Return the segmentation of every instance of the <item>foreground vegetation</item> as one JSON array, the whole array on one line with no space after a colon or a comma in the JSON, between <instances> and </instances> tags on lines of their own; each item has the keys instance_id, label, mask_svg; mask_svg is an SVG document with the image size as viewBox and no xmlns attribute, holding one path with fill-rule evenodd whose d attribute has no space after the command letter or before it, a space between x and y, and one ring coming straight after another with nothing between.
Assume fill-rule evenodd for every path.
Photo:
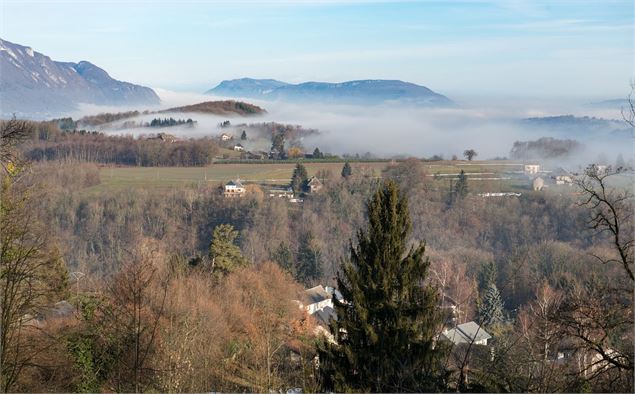
<instances>
[{"instance_id":1,"label":"foreground vegetation","mask_svg":"<svg viewBox=\"0 0 635 394\"><path fill-rule=\"evenodd\" d=\"M89 160L59 160L30 164L20 159L18 143L8 144L11 129L30 131L29 123L3 124L1 224L2 356L2 389L6 391L203 391L332 390L403 391L440 390L457 391L633 391L633 285L632 276L633 253L632 202L622 189L610 189L607 195L525 192L519 197L481 198L469 176L451 186L434 176L436 170L418 159L378 164L365 173L365 164L353 163L345 173L341 163L306 164L308 173L319 172L325 188L296 205L253 189L243 198L225 199L213 182L202 182L186 187L148 187L154 171L182 169L150 168L133 182L142 187L128 187L121 179L129 168L101 168ZM319 284L337 286L353 304L335 304L341 320L326 329L337 339L337 347L316 333L316 322L292 301L305 302L302 289ZM433 342L448 320L434 315L434 306L449 298L457 305L459 323L476 320L493 335L492 344L448 347ZM596 357L590 363L556 362L565 349L576 357ZM292 165L280 165L280 174L254 173L254 177L289 179ZM417 386L399 374L399 363L418 374ZM582 181L592 191L604 180L591 173ZM356 273L380 271L382 275L355 281ZM225 171L227 175L239 167L212 167L196 171ZM418 327L416 334L405 328Z\"/></svg>"}]
</instances>

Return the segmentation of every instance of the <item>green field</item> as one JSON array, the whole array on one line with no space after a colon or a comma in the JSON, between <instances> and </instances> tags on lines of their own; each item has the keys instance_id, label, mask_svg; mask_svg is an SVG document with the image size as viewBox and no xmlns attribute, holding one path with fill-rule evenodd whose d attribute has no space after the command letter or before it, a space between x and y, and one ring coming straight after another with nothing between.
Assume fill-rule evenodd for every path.
<instances>
[{"instance_id":1,"label":"green field","mask_svg":"<svg viewBox=\"0 0 635 394\"><path fill-rule=\"evenodd\" d=\"M215 164L205 167L101 167L100 172L101 184L92 188L93 191L134 188L167 188L215 185L239 178L246 183L281 185L287 184L291 177L295 163L277 163L273 162L264 164L249 163L231 164ZM423 162L424 169L430 177L436 176L439 186L447 184L463 169L475 181L479 178L479 189L498 191L507 191L518 188L516 180L499 179L483 180L483 178L494 178L509 177L511 173L522 169L518 163L499 161L495 162L479 161L472 162L458 161ZM368 177L380 177L383 169L392 164L385 161L379 162L351 162L354 174L362 174ZM330 171L334 176L339 176L343 163L339 162L312 162L304 164L310 176L321 170Z\"/></svg>"},{"instance_id":2,"label":"green field","mask_svg":"<svg viewBox=\"0 0 635 394\"><path fill-rule=\"evenodd\" d=\"M239 178L246 183L271 184L285 184L289 183L295 164L289 163L274 164L215 164L205 167L102 167L100 171L101 184L93 189L109 189L139 187L145 188L150 187L168 188L207 184L215 185ZM344 163L305 163L309 176L314 175L321 170L331 171L335 175L339 175ZM352 163L353 171L366 174L379 176L382 169L386 167L387 162L378 162L374 163Z\"/></svg>"}]
</instances>

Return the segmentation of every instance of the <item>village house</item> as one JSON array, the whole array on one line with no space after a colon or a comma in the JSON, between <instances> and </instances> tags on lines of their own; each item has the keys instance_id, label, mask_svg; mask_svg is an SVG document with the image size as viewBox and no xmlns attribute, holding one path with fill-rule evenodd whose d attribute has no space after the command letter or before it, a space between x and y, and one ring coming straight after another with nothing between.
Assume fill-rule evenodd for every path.
<instances>
[{"instance_id":1,"label":"village house","mask_svg":"<svg viewBox=\"0 0 635 394\"><path fill-rule=\"evenodd\" d=\"M269 197L285 198L289 198L289 199L293 198L293 189L289 187L285 187L287 188L270 188L269 191Z\"/></svg>"},{"instance_id":2,"label":"village house","mask_svg":"<svg viewBox=\"0 0 635 394\"><path fill-rule=\"evenodd\" d=\"M330 319L337 319L333 302L333 297L336 297L339 301L343 300L341 294L335 289L331 287L323 287L321 284L312 288L305 290L305 296L309 303L307 305L303 305L304 309L311 315L315 317L318 323L323 326L328 326Z\"/></svg>"},{"instance_id":3,"label":"village house","mask_svg":"<svg viewBox=\"0 0 635 394\"><path fill-rule=\"evenodd\" d=\"M247 152L246 153L246 159L255 160L264 160L268 159L269 156L267 152L261 151L249 151Z\"/></svg>"},{"instance_id":4,"label":"village house","mask_svg":"<svg viewBox=\"0 0 635 394\"><path fill-rule=\"evenodd\" d=\"M223 195L227 198L240 197L244 196L246 192L245 188L239 179L231 181L226 184L225 183Z\"/></svg>"},{"instance_id":5,"label":"village house","mask_svg":"<svg viewBox=\"0 0 635 394\"><path fill-rule=\"evenodd\" d=\"M323 188L323 184L322 183L317 177L313 176L308 180L307 185L307 191L310 193L315 193L319 191Z\"/></svg>"},{"instance_id":6,"label":"village house","mask_svg":"<svg viewBox=\"0 0 635 394\"><path fill-rule=\"evenodd\" d=\"M484 328L483 328L473 321L471 321L466 323L458 325L456 327L443 331L441 335L441 339L451 342L455 345L475 343L473 344L487 346L488 340L492 338L490 334L486 332Z\"/></svg>"},{"instance_id":7,"label":"village house","mask_svg":"<svg viewBox=\"0 0 635 394\"><path fill-rule=\"evenodd\" d=\"M232 139L232 136L226 133L222 133L220 137L221 141L228 141Z\"/></svg>"},{"instance_id":8,"label":"village house","mask_svg":"<svg viewBox=\"0 0 635 394\"><path fill-rule=\"evenodd\" d=\"M557 185L573 185L573 180L571 176L565 175L557 175L559 176L555 176L555 181Z\"/></svg>"},{"instance_id":9,"label":"village house","mask_svg":"<svg viewBox=\"0 0 635 394\"><path fill-rule=\"evenodd\" d=\"M235 151L239 151L241 152L245 150L245 149L241 144L237 144L233 146L233 150Z\"/></svg>"},{"instance_id":10,"label":"village house","mask_svg":"<svg viewBox=\"0 0 635 394\"><path fill-rule=\"evenodd\" d=\"M524 167L524 171L525 173L530 175L539 173L540 171L540 165L538 164L525 164Z\"/></svg>"}]
</instances>

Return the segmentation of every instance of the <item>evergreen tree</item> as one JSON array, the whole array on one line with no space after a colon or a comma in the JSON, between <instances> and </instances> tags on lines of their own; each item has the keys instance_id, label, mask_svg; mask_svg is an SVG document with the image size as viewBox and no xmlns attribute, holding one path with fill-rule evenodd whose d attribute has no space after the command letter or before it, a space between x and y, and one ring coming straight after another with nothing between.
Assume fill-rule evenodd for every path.
<instances>
[{"instance_id":1,"label":"evergreen tree","mask_svg":"<svg viewBox=\"0 0 635 394\"><path fill-rule=\"evenodd\" d=\"M341 173L342 177L347 178L352 175L352 169L348 161L344 163L344 165Z\"/></svg>"},{"instance_id":2,"label":"evergreen tree","mask_svg":"<svg viewBox=\"0 0 635 394\"><path fill-rule=\"evenodd\" d=\"M285 154L284 142L285 143L284 135L280 133L277 133L272 136L272 146L271 150L277 152L281 159Z\"/></svg>"},{"instance_id":3,"label":"evergreen tree","mask_svg":"<svg viewBox=\"0 0 635 394\"><path fill-rule=\"evenodd\" d=\"M434 340L442 325L442 317L438 308L439 296L436 289L425 283L430 262L424 258L425 244L408 247L408 237L411 231L411 223L406 197L400 193L395 183L389 179L372 197L367 204L369 222L367 230L360 229L357 234L358 245L350 244L350 260L343 262L342 270L338 275L337 282L344 301L334 300L338 320L330 323L330 331L336 340L335 344L326 340L320 345L319 354L322 389L328 391L402 392L406 391L421 392L442 390L439 377L446 347Z\"/></svg>"},{"instance_id":4,"label":"evergreen tree","mask_svg":"<svg viewBox=\"0 0 635 394\"><path fill-rule=\"evenodd\" d=\"M478 313L480 323L484 325L494 325L503 321L503 302L501 298L500 293L495 284L491 283L487 289L480 303Z\"/></svg>"},{"instance_id":5,"label":"evergreen tree","mask_svg":"<svg viewBox=\"0 0 635 394\"><path fill-rule=\"evenodd\" d=\"M497 269L495 263L491 261L484 264L481 268L478 274L478 289L480 293L484 292L492 285L496 285Z\"/></svg>"},{"instance_id":6,"label":"evergreen tree","mask_svg":"<svg viewBox=\"0 0 635 394\"><path fill-rule=\"evenodd\" d=\"M245 130L243 130L241 136L241 140L247 140L247 135Z\"/></svg>"},{"instance_id":7,"label":"evergreen tree","mask_svg":"<svg viewBox=\"0 0 635 394\"><path fill-rule=\"evenodd\" d=\"M301 163L297 163L292 176L290 187L293 189L294 193L298 194L302 192L308 180L308 174L306 169Z\"/></svg>"},{"instance_id":8,"label":"evergreen tree","mask_svg":"<svg viewBox=\"0 0 635 394\"><path fill-rule=\"evenodd\" d=\"M296 279L307 286L313 285L322 275L322 271L321 252L316 242L312 233L308 232L301 238L297 256Z\"/></svg>"},{"instance_id":9,"label":"evergreen tree","mask_svg":"<svg viewBox=\"0 0 635 394\"><path fill-rule=\"evenodd\" d=\"M315 158L320 159L324 157L323 153L316 147L313 153L313 158Z\"/></svg>"},{"instance_id":10,"label":"evergreen tree","mask_svg":"<svg viewBox=\"0 0 635 394\"><path fill-rule=\"evenodd\" d=\"M271 258L284 270L289 273L292 273L293 266L292 255L291 251L287 244L282 241L273 253L272 252Z\"/></svg>"},{"instance_id":11,"label":"evergreen tree","mask_svg":"<svg viewBox=\"0 0 635 394\"><path fill-rule=\"evenodd\" d=\"M460 173L454 188L454 190L455 198L460 199L464 198L467 194L468 193L468 189L467 176L463 170L462 169Z\"/></svg>"},{"instance_id":12,"label":"evergreen tree","mask_svg":"<svg viewBox=\"0 0 635 394\"><path fill-rule=\"evenodd\" d=\"M222 224L215 227L213 231L213 235L209 250L210 269L215 275L220 276L227 274L238 267L247 265L247 262L238 246L234 242L238 235L238 230L237 232L231 224Z\"/></svg>"}]
</instances>

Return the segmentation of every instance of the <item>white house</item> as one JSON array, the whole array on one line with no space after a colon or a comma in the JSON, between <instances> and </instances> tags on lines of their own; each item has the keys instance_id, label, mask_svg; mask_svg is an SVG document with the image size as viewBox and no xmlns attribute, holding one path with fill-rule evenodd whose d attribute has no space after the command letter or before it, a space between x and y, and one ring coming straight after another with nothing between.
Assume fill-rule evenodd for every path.
<instances>
[{"instance_id":1,"label":"white house","mask_svg":"<svg viewBox=\"0 0 635 394\"><path fill-rule=\"evenodd\" d=\"M573 185L573 180L571 176L565 175L559 175L555 177L556 184L559 185Z\"/></svg>"},{"instance_id":2,"label":"white house","mask_svg":"<svg viewBox=\"0 0 635 394\"><path fill-rule=\"evenodd\" d=\"M232 136L226 133L221 134L221 138L220 136L221 141L228 141L232 139Z\"/></svg>"},{"instance_id":3,"label":"white house","mask_svg":"<svg viewBox=\"0 0 635 394\"><path fill-rule=\"evenodd\" d=\"M319 191L323 188L323 184L322 183L317 177L314 176L309 179L307 186L309 193L315 193Z\"/></svg>"},{"instance_id":4,"label":"white house","mask_svg":"<svg viewBox=\"0 0 635 394\"><path fill-rule=\"evenodd\" d=\"M228 198L237 197L241 197L245 194L246 190L245 188L239 179L236 179L238 180L228 182L224 187L224 191L223 195Z\"/></svg>"},{"instance_id":5,"label":"white house","mask_svg":"<svg viewBox=\"0 0 635 394\"><path fill-rule=\"evenodd\" d=\"M538 164L525 164L524 167L524 172L527 174L537 174L539 171L540 173L540 165Z\"/></svg>"},{"instance_id":6,"label":"white house","mask_svg":"<svg viewBox=\"0 0 635 394\"><path fill-rule=\"evenodd\" d=\"M293 192L292 188L288 187L284 188L270 188L269 191L269 197L288 198L290 199L293 198Z\"/></svg>"},{"instance_id":7,"label":"white house","mask_svg":"<svg viewBox=\"0 0 635 394\"><path fill-rule=\"evenodd\" d=\"M483 328L473 321L458 325L455 327L444 331L441 336L442 339L452 342L454 345L475 343L473 344L487 346L487 342L492 337Z\"/></svg>"},{"instance_id":8,"label":"white house","mask_svg":"<svg viewBox=\"0 0 635 394\"><path fill-rule=\"evenodd\" d=\"M239 151L241 152L245 150L245 149L241 144L237 144L233 146L233 150L235 151Z\"/></svg>"},{"instance_id":9,"label":"white house","mask_svg":"<svg viewBox=\"0 0 635 394\"><path fill-rule=\"evenodd\" d=\"M305 290L305 295L308 300L309 304L305 306L305 308L309 314L313 314L320 310L325 309L323 308L328 307L333 308L332 295L326 291L326 290L321 284L312 288Z\"/></svg>"}]
</instances>

